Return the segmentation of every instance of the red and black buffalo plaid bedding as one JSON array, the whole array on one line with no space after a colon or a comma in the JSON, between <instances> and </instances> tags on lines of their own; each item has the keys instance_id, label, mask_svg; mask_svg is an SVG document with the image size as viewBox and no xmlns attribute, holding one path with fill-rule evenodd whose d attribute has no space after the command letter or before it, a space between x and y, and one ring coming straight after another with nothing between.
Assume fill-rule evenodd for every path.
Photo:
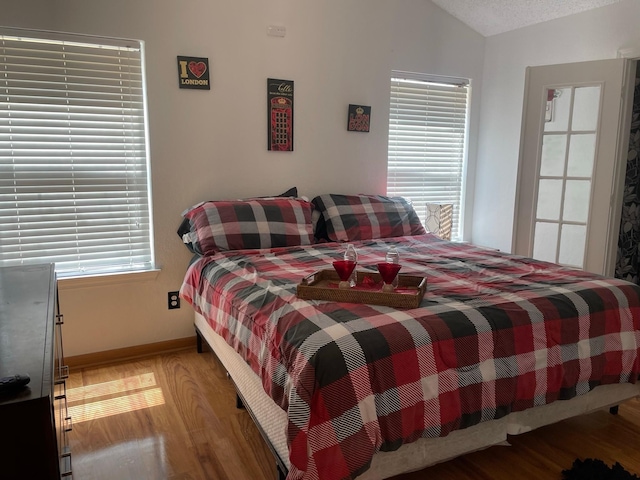
<instances>
[{"instance_id":1,"label":"red and black buffalo plaid bedding","mask_svg":"<svg viewBox=\"0 0 640 480\"><path fill-rule=\"evenodd\" d=\"M188 270L180 293L245 360L261 378L265 390L288 414L288 437L291 467L288 479L351 479L367 469L373 454L378 450L389 451L420 438L446 436L449 432L532 407L584 394L601 384L636 382L640 372L640 287L621 280L607 279L585 272L426 236L356 242L360 269L371 268L382 259L390 243L398 245L403 273L426 275L429 287L419 309L398 310L382 306L301 300L296 297L296 286L303 277L320 269L331 268L331 261L342 256L344 245L333 243L279 249L227 252L195 261Z\"/></svg>"}]
</instances>

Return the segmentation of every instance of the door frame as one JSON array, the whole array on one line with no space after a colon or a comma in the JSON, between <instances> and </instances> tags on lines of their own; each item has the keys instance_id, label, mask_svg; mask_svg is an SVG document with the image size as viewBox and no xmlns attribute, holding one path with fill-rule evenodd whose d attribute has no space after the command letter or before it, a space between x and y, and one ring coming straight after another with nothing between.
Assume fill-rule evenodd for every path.
<instances>
[{"instance_id":1,"label":"door frame","mask_svg":"<svg viewBox=\"0 0 640 480\"><path fill-rule=\"evenodd\" d=\"M623 131L618 133L627 134L619 138L622 159L617 159L616 165L621 167L621 172L616 172L619 176L614 191L616 206L620 215L617 215L617 222L613 227L617 233L618 237L621 225L621 212L624 201L624 185L626 174L626 167L628 150L630 138L630 129L632 118L632 111L634 96L635 73L640 62L640 43L626 48L622 48L617 51L617 58L622 58L627 59L625 75L625 81L629 87L624 89L625 95L623 99L622 111L626 114L625 118L621 119L621 124ZM607 276L614 276L617 259L617 240L615 243L616 249L612 248L607 251Z\"/></svg>"},{"instance_id":2,"label":"door frame","mask_svg":"<svg viewBox=\"0 0 640 480\"><path fill-rule=\"evenodd\" d=\"M608 227L608 239L605 254L605 275L612 278L615 274L615 270L620 232L622 209L624 201L624 192L631 123L635 81L636 65L636 59L627 58L625 62L624 81L622 91L622 101L620 113L613 181Z\"/></svg>"}]
</instances>

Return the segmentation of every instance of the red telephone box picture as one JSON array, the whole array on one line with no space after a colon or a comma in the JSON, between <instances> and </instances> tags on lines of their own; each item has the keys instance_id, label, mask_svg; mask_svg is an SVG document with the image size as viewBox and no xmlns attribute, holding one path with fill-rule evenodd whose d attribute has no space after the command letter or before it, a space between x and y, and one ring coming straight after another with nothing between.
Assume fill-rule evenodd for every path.
<instances>
[{"instance_id":1,"label":"red telephone box picture","mask_svg":"<svg viewBox=\"0 0 640 480\"><path fill-rule=\"evenodd\" d=\"M268 150L277 151L293 151L293 81L268 79L268 113L269 115Z\"/></svg>"},{"instance_id":2,"label":"red telephone box picture","mask_svg":"<svg viewBox=\"0 0 640 480\"><path fill-rule=\"evenodd\" d=\"M270 117L271 131L270 150L288 151L292 151L292 105L290 100L281 97L271 99L271 113Z\"/></svg>"}]
</instances>

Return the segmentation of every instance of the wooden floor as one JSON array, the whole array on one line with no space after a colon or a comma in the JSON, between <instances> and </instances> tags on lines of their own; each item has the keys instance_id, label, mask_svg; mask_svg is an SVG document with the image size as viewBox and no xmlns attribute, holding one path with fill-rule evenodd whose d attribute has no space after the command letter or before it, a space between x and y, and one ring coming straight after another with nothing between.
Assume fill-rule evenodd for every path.
<instances>
[{"instance_id":1,"label":"wooden floor","mask_svg":"<svg viewBox=\"0 0 640 480\"><path fill-rule=\"evenodd\" d=\"M235 392L222 367L213 354L187 350L132 361L72 371L68 383L69 406L73 421L73 430L70 434L74 480L159 480L276 479L275 462L247 413L235 408ZM632 400L622 405L617 416L602 411L566 421L509 439L510 447L500 446L465 456L416 473L399 476L394 480L442 479L495 480L531 479L562 479L561 470L570 467L575 458L597 457L610 464L618 461L632 473L640 474L640 401Z\"/></svg>"}]
</instances>

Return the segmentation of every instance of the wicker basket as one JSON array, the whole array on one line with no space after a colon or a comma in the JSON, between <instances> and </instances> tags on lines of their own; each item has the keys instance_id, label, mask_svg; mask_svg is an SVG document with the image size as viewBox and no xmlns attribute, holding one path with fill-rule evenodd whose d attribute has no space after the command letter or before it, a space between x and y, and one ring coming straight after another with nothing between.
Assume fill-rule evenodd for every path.
<instances>
[{"instance_id":1,"label":"wicker basket","mask_svg":"<svg viewBox=\"0 0 640 480\"><path fill-rule=\"evenodd\" d=\"M402 274L398 274L398 284L399 290L395 292L384 292L367 288L359 287L368 276L374 283L381 283L382 279L379 273L357 271L357 283L355 287L345 289L335 287L340 280L335 270L321 270L302 279L301 283L297 285L297 296L302 299L313 300L324 300L337 302L358 303L381 305L398 308L417 308L423 299L427 286L427 279L423 277Z\"/></svg>"}]
</instances>

